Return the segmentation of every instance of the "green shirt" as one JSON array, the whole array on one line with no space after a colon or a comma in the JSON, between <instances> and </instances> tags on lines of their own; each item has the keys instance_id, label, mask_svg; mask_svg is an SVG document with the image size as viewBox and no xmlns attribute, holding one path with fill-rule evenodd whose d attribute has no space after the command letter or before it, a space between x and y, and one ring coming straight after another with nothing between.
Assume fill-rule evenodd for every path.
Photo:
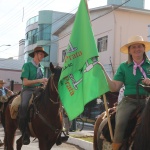
<instances>
[{"instance_id":1,"label":"green shirt","mask_svg":"<svg viewBox=\"0 0 150 150\"><path fill-rule=\"evenodd\" d=\"M36 78L37 74L37 67L32 64L32 62L28 62L24 64L22 68L21 79L22 80L24 79L22 78L27 78L29 80L34 80L38 78ZM26 88L38 86L41 84L39 83L37 84L35 84L31 86L24 86L23 84L23 88ZM41 70L44 76L44 66L40 65L41 69Z\"/></svg>"},{"instance_id":2,"label":"green shirt","mask_svg":"<svg viewBox=\"0 0 150 150\"><path fill-rule=\"evenodd\" d=\"M125 87L124 95L126 96L127 95L136 95L137 93L136 88L137 82L140 80L138 79L144 78L140 70L139 69L138 67L136 70L136 75L133 74L133 69L134 63L132 62L128 64L127 62L123 62L123 64L122 62L117 70L116 74L114 76L114 80L120 81L124 83ZM147 77L150 78L150 61L147 59L142 65L142 67L145 72ZM147 95L148 93L141 87L139 87L139 94L142 95Z\"/></svg>"}]
</instances>

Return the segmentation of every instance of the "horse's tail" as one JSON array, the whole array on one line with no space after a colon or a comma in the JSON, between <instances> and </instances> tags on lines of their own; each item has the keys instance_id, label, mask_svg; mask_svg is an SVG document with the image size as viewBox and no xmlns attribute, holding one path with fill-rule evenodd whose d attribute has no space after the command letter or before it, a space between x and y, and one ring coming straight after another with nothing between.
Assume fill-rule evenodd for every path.
<instances>
[{"instance_id":1,"label":"horse's tail","mask_svg":"<svg viewBox=\"0 0 150 150\"><path fill-rule=\"evenodd\" d=\"M134 145L134 150L142 150L140 149L146 150L150 150L150 141L149 143L150 135L150 98L149 98L147 103L145 107L141 116L141 123L140 123L135 136Z\"/></svg>"}]
</instances>

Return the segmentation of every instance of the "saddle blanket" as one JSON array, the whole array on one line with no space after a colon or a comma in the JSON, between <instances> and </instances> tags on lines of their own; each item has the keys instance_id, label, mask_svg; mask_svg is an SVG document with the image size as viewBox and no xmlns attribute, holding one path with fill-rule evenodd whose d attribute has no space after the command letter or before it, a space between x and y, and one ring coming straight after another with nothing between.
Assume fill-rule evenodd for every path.
<instances>
[{"instance_id":1,"label":"saddle blanket","mask_svg":"<svg viewBox=\"0 0 150 150\"><path fill-rule=\"evenodd\" d=\"M21 95L17 95L12 102L10 106L10 111L11 117L12 119L16 119L18 114L18 109L21 102Z\"/></svg>"},{"instance_id":2,"label":"saddle blanket","mask_svg":"<svg viewBox=\"0 0 150 150\"><path fill-rule=\"evenodd\" d=\"M18 114L19 106L21 103L21 95L20 94L16 96L12 102L10 106L10 111L11 117L12 119L16 119ZM32 102L33 98L33 93L29 102L29 105L27 106L30 106Z\"/></svg>"}]
</instances>

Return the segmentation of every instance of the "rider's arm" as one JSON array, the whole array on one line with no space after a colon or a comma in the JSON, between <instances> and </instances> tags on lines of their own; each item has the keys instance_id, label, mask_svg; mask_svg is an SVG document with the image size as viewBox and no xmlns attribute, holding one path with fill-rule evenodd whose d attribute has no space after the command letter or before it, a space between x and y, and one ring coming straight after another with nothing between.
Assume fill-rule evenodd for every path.
<instances>
[{"instance_id":1,"label":"rider's arm","mask_svg":"<svg viewBox=\"0 0 150 150\"><path fill-rule=\"evenodd\" d=\"M47 83L48 79L46 78L37 79L33 80L28 80L27 78L23 78L23 85L26 86L30 86L35 84L40 83L45 85Z\"/></svg>"},{"instance_id":2,"label":"rider's arm","mask_svg":"<svg viewBox=\"0 0 150 150\"><path fill-rule=\"evenodd\" d=\"M7 88L8 93L7 91L8 96L10 96L14 94L13 91L12 91L8 89Z\"/></svg>"},{"instance_id":3,"label":"rider's arm","mask_svg":"<svg viewBox=\"0 0 150 150\"><path fill-rule=\"evenodd\" d=\"M107 73L104 68L102 64L100 63L99 63L102 68L104 71L108 84L111 92L115 92L119 91L123 84L123 82L115 80L112 80Z\"/></svg>"}]
</instances>

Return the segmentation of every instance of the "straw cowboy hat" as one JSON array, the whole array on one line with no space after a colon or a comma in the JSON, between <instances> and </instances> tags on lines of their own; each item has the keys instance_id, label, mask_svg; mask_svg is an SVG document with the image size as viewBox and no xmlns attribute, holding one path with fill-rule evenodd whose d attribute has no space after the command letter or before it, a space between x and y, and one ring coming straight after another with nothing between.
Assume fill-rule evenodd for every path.
<instances>
[{"instance_id":1,"label":"straw cowboy hat","mask_svg":"<svg viewBox=\"0 0 150 150\"><path fill-rule=\"evenodd\" d=\"M144 41L142 36L137 35L132 37L131 36L128 40L128 43L120 48L120 51L123 53L128 54L128 47L134 44L141 43L139 44L144 44L145 46L145 52L149 51L150 49L150 42L146 41Z\"/></svg>"},{"instance_id":2,"label":"straw cowboy hat","mask_svg":"<svg viewBox=\"0 0 150 150\"><path fill-rule=\"evenodd\" d=\"M4 80L0 80L0 84L5 84L6 82Z\"/></svg>"},{"instance_id":3,"label":"straw cowboy hat","mask_svg":"<svg viewBox=\"0 0 150 150\"><path fill-rule=\"evenodd\" d=\"M44 53L44 57L48 56L49 55L45 52L43 47L39 46L33 49L35 50L28 55L33 58L34 57L34 53L37 52L43 52Z\"/></svg>"}]
</instances>

